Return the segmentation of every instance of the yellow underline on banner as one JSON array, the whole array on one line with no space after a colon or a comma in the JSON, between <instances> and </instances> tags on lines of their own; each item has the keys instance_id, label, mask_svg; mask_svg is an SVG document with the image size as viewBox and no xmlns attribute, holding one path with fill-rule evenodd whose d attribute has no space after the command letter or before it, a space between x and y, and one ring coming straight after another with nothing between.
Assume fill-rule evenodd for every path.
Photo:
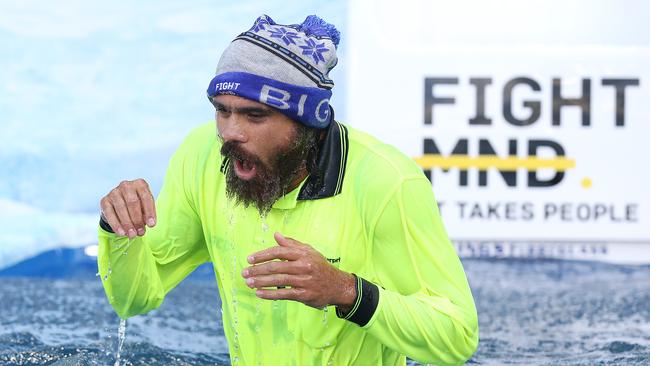
<instances>
[{"instance_id":1,"label":"yellow underline on banner","mask_svg":"<svg viewBox=\"0 0 650 366\"><path fill-rule=\"evenodd\" d=\"M425 169L436 168L440 168L444 169L455 168L463 169L476 168L480 170L486 170L489 168L495 168L502 171L512 171L521 168L529 170L534 170L548 168L558 171L563 171L576 167L575 160L566 158L543 159L530 157L526 158L508 157L504 158L493 155L486 155L478 157L471 157L464 155L443 156L436 154L426 154L422 156L414 158L417 164Z\"/></svg>"}]
</instances>

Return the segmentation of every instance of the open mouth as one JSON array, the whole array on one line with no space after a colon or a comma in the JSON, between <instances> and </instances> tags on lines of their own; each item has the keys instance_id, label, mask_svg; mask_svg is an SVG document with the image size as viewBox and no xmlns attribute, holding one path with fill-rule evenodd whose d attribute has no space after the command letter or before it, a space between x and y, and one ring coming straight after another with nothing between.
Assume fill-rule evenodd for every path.
<instances>
[{"instance_id":1,"label":"open mouth","mask_svg":"<svg viewBox=\"0 0 650 366\"><path fill-rule=\"evenodd\" d=\"M256 165L247 160L234 159L234 167L236 175L241 179L247 181L251 179L255 176L256 172Z\"/></svg>"}]
</instances>

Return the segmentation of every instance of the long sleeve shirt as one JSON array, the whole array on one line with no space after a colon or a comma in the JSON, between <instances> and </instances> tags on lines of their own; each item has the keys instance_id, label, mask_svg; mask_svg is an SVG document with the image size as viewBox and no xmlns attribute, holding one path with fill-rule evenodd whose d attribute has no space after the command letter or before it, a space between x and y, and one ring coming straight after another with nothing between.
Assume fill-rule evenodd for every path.
<instances>
[{"instance_id":1,"label":"long sleeve shirt","mask_svg":"<svg viewBox=\"0 0 650 366\"><path fill-rule=\"evenodd\" d=\"M318 171L307 178L295 189L279 199L268 214L262 217L253 207L244 207L227 198L225 192L224 164L213 121L194 130L172 157L163 186L156 201L157 225L133 240L114 235L105 224L99 230L100 249L98 263L107 297L119 316L125 318L158 308L167 293L202 263L212 262L223 306L223 324L232 363L242 365L404 365L406 357L425 363L444 365L462 364L476 349L478 341L477 315L472 295L461 263L447 235L429 182L415 163L396 149L361 132L334 121L329 128L318 161ZM257 298L241 276L242 269L248 266L246 257L254 252L276 245L272 235L276 231L314 247L335 267L358 276L358 300L350 313L340 317L333 307L316 309L294 301L271 301Z\"/></svg>"}]
</instances>

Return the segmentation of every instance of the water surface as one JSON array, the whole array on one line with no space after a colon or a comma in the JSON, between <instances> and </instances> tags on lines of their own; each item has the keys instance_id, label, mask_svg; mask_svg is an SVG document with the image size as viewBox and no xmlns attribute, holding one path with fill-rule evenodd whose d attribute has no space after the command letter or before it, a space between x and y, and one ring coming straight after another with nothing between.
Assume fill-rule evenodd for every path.
<instances>
[{"instance_id":1,"label":"water surface","mask_svg":"<svg viewBox=\"0 0 650 366\"><path fill-rule=\"evenodd\" d=\"M650 365L650 267L619 266L606 264L542 260L465 260L464 263L478 308L481 341L477 352L468 364L493 365ZM0 278L0 365L112 365L115 361L119 320L106 301L99 278L90 276L75 279ZM146 315L132 318L127 321L126 339L121 354L120 365L229 365L228 351L221 325L220 302L215 282L208 277L184 282L171 293L160 308Z\"/></svg>"}]
</instances>

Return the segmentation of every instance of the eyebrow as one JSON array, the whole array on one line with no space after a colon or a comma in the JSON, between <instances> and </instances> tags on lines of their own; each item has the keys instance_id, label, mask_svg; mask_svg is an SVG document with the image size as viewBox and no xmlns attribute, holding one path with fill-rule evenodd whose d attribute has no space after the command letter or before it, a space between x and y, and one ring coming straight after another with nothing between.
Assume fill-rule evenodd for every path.
<instances>
[{"instance_id":1,"label":"eyebrow","mask_svg":"<svg viewBox=\"0 0 650 366\"><path fill-rule=\"evenodd\" d=\"M216 101L212 100L213 105L218 109L222 109L228 112L239 114L255 113L260 114L266 114L270 115L274 112L271 108L267 107L259 106L252 106L236 108L230 108L227 106Z\"/></svg>"}]
</instances>

